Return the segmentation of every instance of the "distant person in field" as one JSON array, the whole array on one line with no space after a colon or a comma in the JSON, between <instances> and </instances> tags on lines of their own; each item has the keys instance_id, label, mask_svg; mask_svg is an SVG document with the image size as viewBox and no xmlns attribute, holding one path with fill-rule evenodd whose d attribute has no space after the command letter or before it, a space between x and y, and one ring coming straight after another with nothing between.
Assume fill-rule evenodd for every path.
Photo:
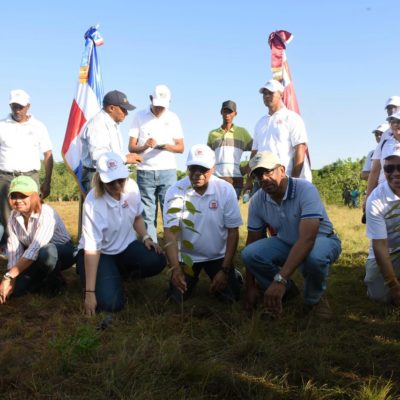
<instances>
[{"instance_id":1,"label":"distant person in field","mask_svg":"<svg viewBox=\"0 0 400 400\"><path fill-rule=\"evenodd\" d=\"M120 155L112 152L107 152L99 156L96 165L97 171L93 179L93 188L88 194L83 205L82 235L79 244L79 249L77 257L77 268L84 291L84 310L86 315L93 316L98 310L114 312L122 309L125 302L123 290L123 280L130 278L144 278L159 274L165 266L166 262L160 247L151 238L147 231L142 214L143 209L138 188L136 182L128 178L129 171Z\"/></svg>"},{"instance_id":2,"label":"distant person in field","mask_svg":"<svg viewBox=\"0 0 400 400\"><path fill-rule=\"evenodd\" d=\"M286 175L285 167L277 156L270 152L264 151L256 154L250 161L251 173L260 184L260 188L252 198L248 213L248 233L246 245L242 252L242 258L246 267L246 307L249 311L254 308L259 300L263 301L266 314L273 316L282 313L282 303L298 294L298 290L291 278L296 270L300 270L304 278L304 300L309 309L319 318L330 318L331 311L325 294L330 267L338 258L341 252L341 242L335 233L316 188L313 184L303 179L292 178ZM265 238L264 231L267 223L278 232L276 236Z\"/></svg>"},{"instance_id":3,"label":"distant person in field","mask_svg":"<svg viewBox=\"0 0 400 400\"><path fill-rule=\"evenodd\" d=\"M114 90L107 93L103 99L103 109L93 117L87 124L81 137L82 145L82 162L83 166L82 179L83 186L86 193L90 191L92 179L96 171L96 163L100 155L106 152L114 152L120 155L125 164L135 164L143 159L135 153L126 153L123 149L123 142L119 126L124 120L130 111L134 110L136 107L130 104L125 94L117 90Z\"/></svg>"},{"instance_id":4,"label":"distant person in field","mask_svg":"<svg viewBox=\"0 0 400 400\"><path fill-rule=\"evenodd\" d=\"M56 212L48 205L42 204L37 183L30 176L18 176L11 181L8 198L12 211L8 223L9 236L7 245L8 259L7 271L4 275L0 285L0 304L4 303L12 296L18 297L30 292L43 292L53 296L64 290L65 284L61 271L70 267L74 264L73 247L68 233L63 222Z\"/></svg>"},{"instance_id":5,"label":"distant person in field","mask_svg":"<svg viewBox=\"0 0 400 400\"><path fill-rule=\"evenodd\" d=\"M180 120L176 114L169 109L171 100L171 90L165 85L157 85L154 89L153 93L149 96L151 103L149 108L137 112L133 120L129 134L129 150L143 155L143 162L139 163L137 169L137 180L143 204L144 217L149 233L153 240L157 243L157 216L159 207L163 210L166 192L177 180L176 153L184 153L184 139Z\"/></svg>"},{"instance_id":6,"label":"distant person in field","mask_svg":"<svg viewBox=\"0 0 400 400\"><path fill-rule=\"evenodd\" d=\"M357 187L353 187L353 189L351 191L351 204L352 208L358 208L359 203L359 199L360 193Z\"/></svg>"},{"instance_id":7,"label":"distant person in field","mask_svg":"<svg viewBox=\"0 0 400 400\"><path fill-rule=\"evenodd\" d=\"M234 125L233 121L237 114L237 107L235 102L231 100L224 101L221 106L222 126L211 131L208 136L207 144L215 153L216 162L215 163L215 170L214 174L220 178L232 184L239 199L243 186L243 170L240 164L242 155L244 151L251 151L252 145L252 137L245 128Z\"/></svg>"},{"instance_id":8,"label":"distant person in field","mask_svg":"<svg viewBox=\"0 0 400 400\"><path fill-rule=\"evenodd\" d=\"M398 230L400 223L400 143L391 143L383 149L382 158L384 172L386 180L377 186L370 195L367 201L366 210L367 235L371 242L368 258L366 264L366 273L364 281L367 287L367 295L372 299L384 302L390 302L398 306L400 305L400 236Z\"/></svg>"},{"instance_id":9,"label":"distant person in field","mask_svg":"<svg viewBox=\"0 0 400 400\"><path fill-rule=\"evenodd\" d=\"M361 179L366 180L368 180L369 174L371 170L372 166L373 158L372 158L375 151L375 149L370 151L366 157L362 170L361 175ZM383 133L389 129L389 124L387 123L383 123L385 124L380 124L376 129L372 131L375 137L376 142L378 145L380 141Z\"/></svg>"},{"instance_id":10,"label":"distant person in field","mask_svg":"<svg viewBox=\"0 0 400 400\"><path fill-rule=\"evenodd\" d=\"M311 182L312 178L311 169L307 155L308 138L304 122L301 116L295 112L287 109L283 102L283 96L284 88L282 84L276 80L272 79L259 89L259 93L263 95L263 101L268 110L268 114L262 117L257 123L254 130L253 143L251 157L260 151L271 151L279 157L286 170L288 176L306 179ZM246 188L251 188L251 175Z\"/></svg>"},{"instance_id":11,"label":"distant person in field","mask_svg":"<svg viewBox=\"0 0 400 400\"><path fill-rule=\"evenodd\" d=\"M235 191L231 184L213 175L215 162L214 152L208 146L199 144L192 147L189 152L186 164L188 176L179 181L168 190L165 203L169 206L164 208L164 246L170 268L172 272L168 296L173 300L179 303L192 295L194 289L198 282L200 273L203 269L211 281L210 292L222 301L231 302L239 299L242 277L234 266L234 257L237 249L239 237L239 226L243 224ZM192 268L186 268L184 254L188 255L194 263ZM191 213L187 201L197 210ZM167 210L176 210L172 212Z\"/></svg>"},{"instance_id":12,"label":"distant person in field","mask_svg":"<svg viewBox=\"0 0 400 400\"><path fill-rule=\"evenodd\" d=\"M394 140L400 140L400 134L398 130L393 131L392 123L396 123L396 121L400 119L400 96L391 96L386 102L385 109L387 113L387 120L389 123L389 128L382 134L381 139L374 152L372 159L372 164L368 179L366 195L363 206L364 209L367 198L377 185L385 180L385 176L382 167L383 163L381 158L382 150L387 143Z\"/></svg>"},{"instance_id":13,"label":"distant person in field","mask_svg":"<svg viewBox=\"0 0 400 400\"><path fill-rule=\"evenodd\" d=\"M42 184L40 187L40 195L44 200L50 193L51 180L53 165L52 144L49 137L48 131L45 125L29 113L30 107L30 96L23 90L17 89L11 91L9 101L11 112L8 116L0 121L0 224L5 228L10 215L11 209L8 200L8 193L11 180L15 177L21 175L30 176L39 184L39 173L41 166L40 156L43 155L45 176ZM6 231L0 242L0 254L5 255L5 250L7 239L7 233Z\"/></svg>"},{"instance_id":14,"label":"distant person in field","mask_svg":"<svg viewBox=\"0 0 400 400\"><path fill-rule=\"evenodd\" d=\"M345 187L343 191L342 198L343 196L344 205L350 207L351 205L351 192L349 188L347 187Z\"/></svg>"}]
</instances>

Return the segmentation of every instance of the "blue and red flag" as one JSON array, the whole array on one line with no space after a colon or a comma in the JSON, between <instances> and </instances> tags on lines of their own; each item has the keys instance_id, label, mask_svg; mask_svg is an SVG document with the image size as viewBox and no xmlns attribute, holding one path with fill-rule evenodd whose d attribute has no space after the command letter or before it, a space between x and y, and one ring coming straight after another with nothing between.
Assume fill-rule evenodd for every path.
<instances>
[{"instance_id":1,"label":"blue and red flag","mask_svg":"<svg viewBox=\"0 0 400 400\"><path fill-rule=\"evenodd\" d=\"M85 40L85 45L82 58L79 75L79 80L76 94L72 104L66 131L62 148L62 156L67 166L74 175L78 183L81 192L85 194L81 183L82 175L82 152L80 136L87 121L100 111L102 106L103 92L103 88L99 62L96 49L103 44L103 40L96 27L92 26L87 31L84 36Z\"/></svg>"}]
</instances>

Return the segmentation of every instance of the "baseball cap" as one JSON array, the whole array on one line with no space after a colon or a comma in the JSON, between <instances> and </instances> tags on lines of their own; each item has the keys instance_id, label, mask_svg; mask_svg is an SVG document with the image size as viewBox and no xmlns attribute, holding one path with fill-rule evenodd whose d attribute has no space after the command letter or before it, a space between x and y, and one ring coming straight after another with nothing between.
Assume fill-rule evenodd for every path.
<instances>
[{"instance_id":1,"label":"baseball cap","mask_svg":"<svg viewBox=\"0 0 400 400\"><path fill-rule=\"evenodd\" d=\"M12 90L10 93L10 97L9 104L11 104L15 103L25 107L27 105L30 103L30 98L28 94L24 90L20 89L15 89L17 90Z\"/></svg>"},{"instance_id":2,"label":"baseball cap","mask_svg":"<svg viewBox=\"0 0 400 400\"><path fill-rule=\"evenodd\" d=\"M378 126L374 131L373 129L372 133L378 132L376 131L381 132L382 132L382 133L389 129L389 127L390 127L388 123L383 123L379 125Z\"/></svg>"},{"instance_id":3,"label":"baseball cap","mask_svg":"<svg viewBox=\"0 0 400 400\"><path fill-rule=\"evenodd\" d=\"M387 108L389 106L394 106L399 107L400 105L400 96L392 96L386 101L385 108Z\"/></svg>"},{"instance_id":4,"label":"baseball cap","mask_svg":"<svg viewBox=\"0 0 400 400\"><path fill-rule=\"evenodd\" d=\"M400 157L400 143L386 143L388 144L384 146L382 152L382 158L384 159L388 158L392 156L396 156Z\"/></svg>"},{"instance_id":5,"label":"baseball cap","mask_svg":"<svg viewBox=\"0 0 400 400\"><path fill-rule=\"evenodd\" d=\"M170 90L166 85L160 84L155 87L153 92L152 95L152 104L155 106L163 107L165 108L169 108L170 103L171 99L171 94Z\"/></svg>"},{"instance_id":6,"label":"baseball cap","mask_svg":"<svg viewBox=\"0 0 400 400\"><path fill-rule=\"evenodd\" d=\"M9 191L9 195L10 195L15 192L17 192L27 195L25 196L29 196L34 193L38 193L38 186L36 182L30 177L21 175L21 176L16 177L11 181Z\"/></svg>"},{"instance_id":7,"label":"baseball cap","mask_svg":"<svg viewBox=\"0 0 400 400\"><path fill-rule=\"evenodd\" d=\"M273 153L269 151L263 151L256 153L256 154L249 162L249 166L251 170L251 173L253 173L255 169L260 168L264 168L270 170L274 168L278 165L282 165L282 164L279 158Z\"/></svg>"},{"instance_id":8,"label":"baseball cap","mask_svg":"<svg viewBox=\"0 0 400 400\"><path fill-rule=\"evenodd\" d=\"M108 183L115 180L127 178L129 175L129 171L127 167L124 163L120 155L116 153L112 152L108 152L102 154L98 159L96 163L97 172L99 173L101 181L104 183Z\"/></svg>"},{"instance_id":9,"label":"baseball cap","mask_svg":"<svg viewBox=\"0 0 400 400\"><path fill-rule=\"evenodd\" d=\"M389 123L391 119L396 119L400 120L400 111L399 111L395 113L390 116L389 115L386 119Z\"/></svg>"},{"instance_id":10,"label":"baseball cap","mask_svg":"<svg viewBox=\"0 0 400 400\"><path fill-rule=\"evenodd\" d=\"M284 89L284 86L278 81L274 79L271 79L263 86L259 89L259 93L262 93L265 88L271 92L275 92L278 91L283 93Z\"/></svg>"},{"instance_id":11,"label":"baseball cap","mask_svg":"<svg viewBox=\"0 0 400 400\"><path fill-rule=\"evenodd\" d=\"M213 150L206 145L202 144L199 144L192 146L189 152L187 159L186 165L189 166L194 165L198 165L210 169L215 165L215 155Z\"/></svg>"},{"instance_id":12,"label":"baseball cap","mask_svg":"<svg viewBox=\"0 0 400 400\"><path fill-rule=\"evenodd\" d=\"M236 103L234 101L228 100L223 102L221 107L221 111L226 108L233 112L235 112L237 111L236 107Z\"/></svg>"},{"instance_id":13,"label":"baseball cap","mask_svg":"<svg viewBox=\"0 0 400 400\"><path fill-rule=\"evenodd\" d=\"M135 109L136 108L134 105L130 104L127 98L126 94L117 90L114 90L109 92L104 96L103 101L103 106L111 105L118 106L125 109L126 110L131 111Z\"/></svg>"}]
</instances>

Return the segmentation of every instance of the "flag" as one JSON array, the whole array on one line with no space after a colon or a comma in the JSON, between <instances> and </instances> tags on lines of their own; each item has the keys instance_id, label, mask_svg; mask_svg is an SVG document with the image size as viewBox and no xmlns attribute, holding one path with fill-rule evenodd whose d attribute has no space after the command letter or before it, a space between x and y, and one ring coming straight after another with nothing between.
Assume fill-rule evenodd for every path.
<instances>
[{"instance_id":1,"label":"flag","mask_svg":"<svg viewBox=\"0 0 400 400\"><path fill-rule=\"evenodd\" d=\"M268 42L271 49L271 66L273 78L281 82L285 89L283 95L283 102L287 108L300 114L300 112L294 87L291 77L291 75L285 51L286 45L293 39L293 35L289 32L283 30L279 30L271 33L268 38Z\"/></svg>"},{"instance_id":2,"label":"flag","mask_svg":"<svg viewBox=\"0 0 400 400\"><path fill-rule=\"evenodd\" d=\"M68 168L75 177L82 193L84 192L81 182L82 176L82 163L81 156L82 152L80 136L83 131L85 123L101 110L103 95L103 88L98 58L96 48L103 44L103 39L95 26L91 26L84 35L85 44L80 67L77 91L72 103L62 149L62 156Z\"/></svg>"}]
</instances>

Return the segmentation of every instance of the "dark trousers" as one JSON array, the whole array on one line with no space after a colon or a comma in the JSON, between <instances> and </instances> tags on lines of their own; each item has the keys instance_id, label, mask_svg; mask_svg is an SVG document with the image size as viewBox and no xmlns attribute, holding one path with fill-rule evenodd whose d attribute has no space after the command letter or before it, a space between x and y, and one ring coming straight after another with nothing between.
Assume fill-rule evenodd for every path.
<instances>
[{"instance_id":1,"label":"dark trousers","mask_svg":"<svg viewBox=\"0 0 400 400\"><path fill-rule=\"evenodd\" d=\"M123 252L113 255L101 254L97 271L95 291L98 310L109 311L113 312L120 311L123 307L125 302L122 283L124 279L131 277L136 278L144 278L156 275L162 271L166 264L166 260L164 255L158 254L153 250L148 250L142 242L135 240ZM77 268L83 288L85 288L85 277L84 250L79 250L77 257Z\"/></svg>"}]
</instances>

